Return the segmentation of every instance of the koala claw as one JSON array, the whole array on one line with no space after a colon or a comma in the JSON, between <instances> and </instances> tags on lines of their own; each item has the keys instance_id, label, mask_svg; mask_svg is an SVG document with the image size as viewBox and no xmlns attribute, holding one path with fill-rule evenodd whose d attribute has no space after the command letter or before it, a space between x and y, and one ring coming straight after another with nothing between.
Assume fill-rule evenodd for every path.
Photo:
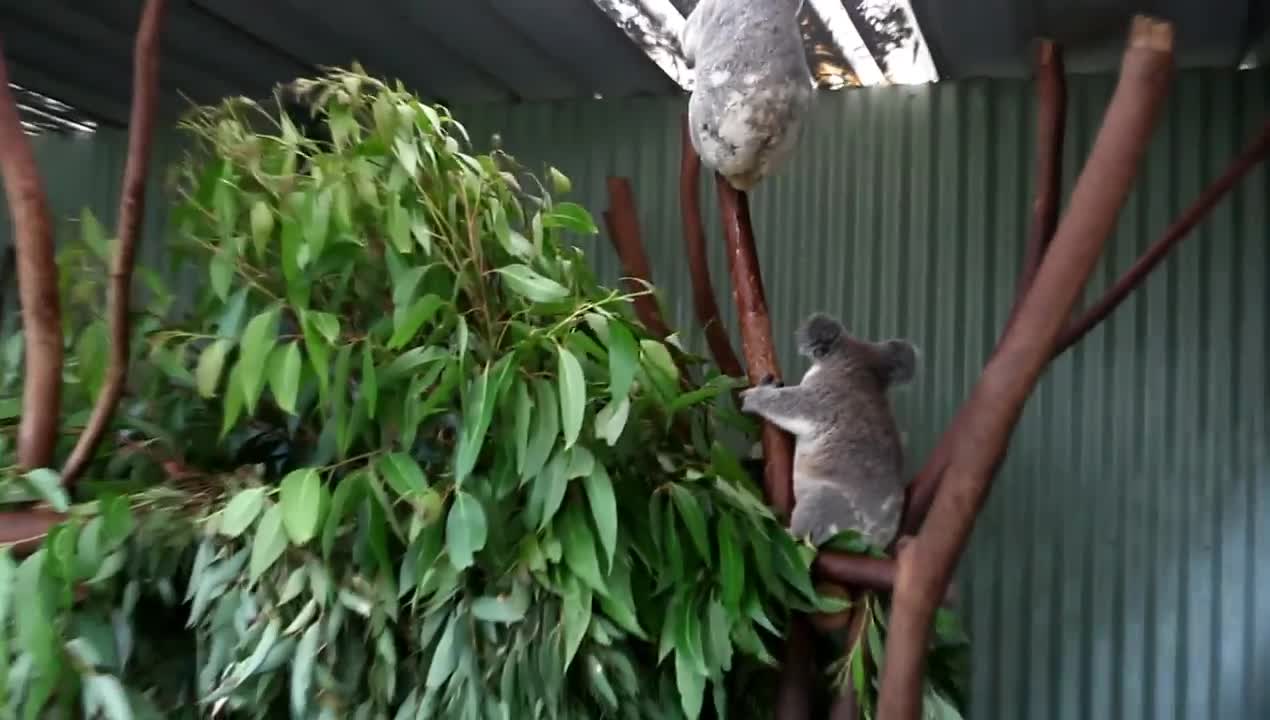
<instances>
[{"instance_id":1,"label":"koala claw","mask_svg":"<svg viewBox=\"0 0 1270 720\"><path fill-rule=\"evenodd\" d=\"M761 386L770 386L781 387L783 386L783 382L777 380L775 376L769 373L761 378L759 384Z\"/></svg>"}]
</instances>

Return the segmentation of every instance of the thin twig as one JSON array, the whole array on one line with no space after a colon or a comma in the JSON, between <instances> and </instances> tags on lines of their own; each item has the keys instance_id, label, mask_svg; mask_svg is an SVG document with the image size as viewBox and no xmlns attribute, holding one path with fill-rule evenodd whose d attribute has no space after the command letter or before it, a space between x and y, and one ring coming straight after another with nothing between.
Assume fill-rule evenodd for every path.
<instances>
[{"instance_id":1,"label":"thin twig","mask_svg":"<svg viewBox=\"0 0 1270 720\"><path fill-rule=\"evenodd\" d=\"M160 32L165 10L165 0L146 0L134 45L133 99L129 127L129 145L120 198L117 233L117 246L110 274L109 307L111 340L109 361L104 382L88 422L62 470L63 483L71 487L91 460L112 419L124 389L129 367L131 324L128 316L137 237L144 218L145 194L159 89Z\"/></svg>"},{"instance_id":2,"label":"thin twig","mask_svg":"<svg viewBox=\"0 0 1270 720\"><path fill-rule=\"evenodd\" d=\"M917 536L900 551L898 575L892 605L878 712L879 720L917 720L921 715L924 659L933 616L1007 449L1011 433L1054 348L1068 316L1092 270L1124 204L1163 103L1172 66L1173 30L1170 23L1138 15L1133 23L1118 82L1090 156L1074 188L1068 208L1019 311L971 395L929 516Z\"/></svg>"},{"instance_id":3,"label":"thin twig","mask_svg":"<svg viewBox=\"0 0 1270 720\"><path fill-rule=\"evenodd\" d=\"M49 207L32 149L22 127L0 47L0 167L13 226L13 236L24 339L24 376L22 410L17 443L17 463L26 468L48 467L53 460L60 408L63 346L58 280Z\"/></svg>"},{"instance_id":4,"label":"thin twig","mask_svg":"<svg viewBox=\"0 0 1270 720\"><path fill-rule=\"evenodd\" d=\"M680 202L684 239L693 291L694 308L714 360L724 374L733 377L743 377L744 371L728 337L727 331L722 321L711 279L706 247L706 238L701 215L699 191L701 163L691 143L685 114L681 134Z\"/></svg>"}]
</instances>

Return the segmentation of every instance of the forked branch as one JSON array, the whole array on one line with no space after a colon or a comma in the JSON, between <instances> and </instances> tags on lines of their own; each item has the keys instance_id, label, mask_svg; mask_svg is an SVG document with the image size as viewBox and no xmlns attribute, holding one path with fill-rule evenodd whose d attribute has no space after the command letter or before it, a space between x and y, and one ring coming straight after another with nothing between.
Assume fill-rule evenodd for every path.
<instances>
[{"instance_id":1,"label":"forked branch","mask_svg":"<svg viewBox=\"0 0 1270 720\"><path fill-rule=\"evenodd\" d=\"M1052 239L1058 219L1062 173L1062 149L1065 135L1066 85L1061 49L1051 41L1043 40L1038 46L1036 74L1037 112L1035 186L1029 235L1015 295L1006 324L1007 331L1016 318L1024 298L1033 281ZM951 439L956 436L965 408L956 413L923 467L909 486L901 533L910 534L917 532L933 498L938 478L947 465Z\"/></svg>"},{"instance_id":2,"label":"forked branch","mask_svg":"<svg viewBox=\"0 0 1270 720\"><path fill-rule=\"evenodd\" d=\"M1257 134L1219 177L1206 187L1192 203L1096 303L1066 325L1054 349L1051 359L1056 358L1079 341L1102 322L1140 286L1169 254L1198 226L1238 183L1270 155L1270 121L1266 121ZM947 465L947 441L954 433L961 415L960 411L926 464L910 485L909 498L904 527L907 533L915 532L924 518L933 498L940 473Z\"/></svg>"},{"instance_id":3,"label":"forked branch","mask_svg":"<svg viewBox=\"0 0 1270 720\"><path fill-rule=\"evenodd\" d=\"M1069 206L1017 314L975 386L950 445L949 461L929 515L914 539L899 552L899 572L892 604L878 714L879 720L918 720L922 707L923 664L932 618L1006 451L1011 434L1026 401L1050 358L1067 318L1117 221L1162 106L1172 65L1173 31L1169 23L1138 15L1134 19L1117 86L1089 158L1073 190Z\"/></svg>"},{"instance_id":4,"label":"forked branch","mask_svg":"<svg viewBox=\"0 0 1270 720\"><path fill-rule=\"evenodd\" d=\"M131 324L129 313L136 244L144 216L145 194L159 89L160 32L166 4L165 0L146 0L134 44L133 95L129 126L129 146L123 178L118 215L117 244L110 273L108 309L111 339L109 361L104 381L90 417L62 471L63 482L68 486L73 485L93 457L112 419L125 387L130 359Z\"/></svg>"},{"instance_id":5,"label":"forked branch","mask_svg":"<svg viewBox=\"0 0 1270 720\"><path fill-rule=\"evenodd\" d=\"M0 171L13 224L13 236L24 341L24 379L21 418L18 431L17 448L18 465L29 469L49 466L52 462L57 438L61 397L63 346L58 280L49 207L31 146L23 130L0 46Z\"/></svg>"}]
</instances>

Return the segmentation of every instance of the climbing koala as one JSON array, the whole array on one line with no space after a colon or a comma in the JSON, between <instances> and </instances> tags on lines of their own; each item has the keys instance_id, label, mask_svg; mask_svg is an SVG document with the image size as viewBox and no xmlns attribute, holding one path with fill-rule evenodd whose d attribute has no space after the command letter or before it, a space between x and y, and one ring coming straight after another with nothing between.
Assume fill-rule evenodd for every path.
<instances>
[{"instance_id":1,"label":"climbing koala","mask_svg":"<svg viewBox=\"0 0 1270 720\"><path fill-rule=\"evenodd\" d=\"M796 436L793 476L795 503L791 520L791 533L819 545L838 533L850 529L875 546L886 547L897 533L904 498L903 455L900 438L886 393L891 386L908 382L915 375L916 349L909 341L895 339L876 343L852 337L838 321L820 312L809 317L798 332L799 352L813 362L798 386L782 387L770 379L741 393L743 411L760 416Z\"/></svg>"},{"instance_id":2,"label":"climbing koala","mask_svg":"<svg viewBox=\"0 0 1270 720\"><path fill-rule=\"evenodd\" d=\"M737 190L747 191L772 172L792 153L813 98L813 84L797 19L802 0L701 0L689 14L679 38L687 66L694 71L695 82L689 102L689 134L694 148L705 166L719 173Z\"/></svg>"}]
</instances>

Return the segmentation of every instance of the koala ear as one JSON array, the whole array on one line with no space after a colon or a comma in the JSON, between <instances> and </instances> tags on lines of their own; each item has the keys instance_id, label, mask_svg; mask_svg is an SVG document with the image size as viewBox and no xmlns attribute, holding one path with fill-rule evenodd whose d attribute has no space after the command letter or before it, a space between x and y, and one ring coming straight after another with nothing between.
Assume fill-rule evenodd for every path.
<instances>
[{"instance_id":1,"label":"koala ear","mask_svg":"<svg viewBox=\"0 0 1270 720\"><path fill-rule=\"evenodd\" d=\"M845 332L844 328L837 320L826 314L817 312L807 318L797 332L797 342L802 352L816 359L824 356L839 340Z\"/></svg>"},{"instance_id":2,"label":"koala ear","mask_svg":"<svg viewBox=\"0 0 1270 720\"><path fill-rule=\"evenodd\" d=\"M880 371L888 385L902 384L911 381L915 375L917 360L917 349L911 342L899 339L892 339L880 344L881 364Z\"/></svg>"}]
</instances>

